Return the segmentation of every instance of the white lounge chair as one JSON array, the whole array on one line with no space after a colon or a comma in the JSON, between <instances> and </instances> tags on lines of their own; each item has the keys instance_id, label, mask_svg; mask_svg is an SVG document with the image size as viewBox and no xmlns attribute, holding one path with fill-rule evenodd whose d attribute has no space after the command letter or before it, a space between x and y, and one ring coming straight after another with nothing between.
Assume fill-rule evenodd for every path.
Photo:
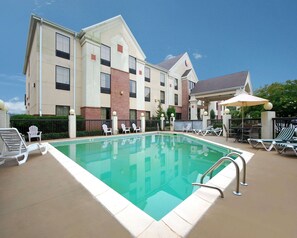
<instances>
[{"instance_id":1,"label":"white lounge chair","mask_svg":"<svg viewBox=\"0 0 297 238\"><path fill-rule=\"evenodd\" d=\"M126 132L130 133L130 127L126 127L125 124L121 124L121 126L123 133L128 133Z\"/></svg>"},{"instance_id":2,"label":"white lounge chair","mask_svg":"<svg viewBox=\"0 0 297 238\"><path fill-rule=\"evenodd\" d=\"M48 146L37 143L31 144L27 146L25 142L20 134L16 128L0 128L0 138L1 138L3 142L3 146L1 150L0 159L0 164L3 164L6 160L7 159L16 159L17 162L19 166L20 165L26 162L28 158L28 156L31 152L39 150L41 153L43 155L47 153L47 147Z\"/></svg>"},{"instance_id":3,"label":"white lounge chair","mask_svg":"<svg viewBox=\"0 0 297 238\"><path fill-rule=\"evenodd\" d=\"M29 142L31 142L31 139L34 138L39 138L39 141L41 141L41 137L42 131L38 131L38 127L33 125L29 127L28 136Z\"/></svg>"},{"instance_id":4,"label":"white lounge chair","mask_svg":"<svg viewBox=\"0 0 297 238\"><path fill-rule=\"evenodd\" d=\"M276 143L287 142L293 139L294 133L295 133L295 129L293 128L287 127L289 128L283 128L276 138L274 139L250 139L252 138L247 139L248 143L254 148L257 148L258 146L259 145L263 147L266 151L270 151L273 147L273 143Z\"/></svg>"},{"instance_id":5,"label":"white lounge chair","mask_svg":"<svg viewBox=\"0 0 297 238\"><path fill-rule=\"evenodd\" d=\"M188 123L188 124L184 126L183 131L187 132L186 133L190 131L191 131L191 123Z\"/></svg>"},{"instance_id":6,"label":"white lounge chair","mask_svg":"<svg viewBox=\"0 0 297 238\"><path fill-rule=\"evenodd\" d=\"M273 146L275 149L279 154L283 154L287 151L290 150L288 151L293 151L297 157L297 145L296 141L295 143L281 143L273 142Z\"/></svg>"},{"instance_id":7,"label":"white lounge chair","mask_svg":"<svg viewBox=\"0 0 297 238\"><path fill-rule=\"evenodd\" d=\"M106 136L110 133L111 136L112 134L112 129L111 128L107 128L109 127L105 124L103 124L102 127L104 132Z\"/></svg>"},{"instance_id":8,"label":"white lounge chair","mask_svg":"<svg viewBox=\"0 0 297 238\"><path fill-rule=\"evenodd\" d=\"M135 133L140 132L140 127L137 127L135 123L132 123L132 126L133 130Z\"/></svg>"},{"instance_id":9,"label":"white lounge chair","mask_svg":"<svg viewBox=\"0 0 297 238\"><path fill-rule=\"evenodd\" d=\"M212 124L211 126L206 127L208 128L202 129L200 129L196 130L198 129L193 130L195 134L199 135L200 134L204 136L205 135L211 130L213 129L213 128Z\"/></svg>"}]
</instances>

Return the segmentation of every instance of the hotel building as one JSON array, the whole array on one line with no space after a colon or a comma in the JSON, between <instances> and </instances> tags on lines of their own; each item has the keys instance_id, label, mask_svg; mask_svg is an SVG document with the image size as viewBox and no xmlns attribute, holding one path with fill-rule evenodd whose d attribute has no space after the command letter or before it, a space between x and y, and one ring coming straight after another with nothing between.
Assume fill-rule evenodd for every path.
<instances>
[{"instance_id":1,"label":"hotel building","mask_svg":"<svg viewBox=\"0 0 297 238\"><path fill-rule=\"evenodd\" d=\"M175 107L177 119L191 120L190 93L198 79L188 54L185 53L157 64L152 64L146 61L146 56L122 17L118 16L85 28L78 32L66 28L35 15L31 15L23 73L26 75L26 87L25 104L28 115L67 115L70 109L74 109L77 115L81 115L87 119L110 119L112 112L116 111L119 119L129 119L134 120L139 118L141 113L145 113L147 119L156 116L157 108L160 102L165 113L169 106Z\"/></svg>"}]
</instances>

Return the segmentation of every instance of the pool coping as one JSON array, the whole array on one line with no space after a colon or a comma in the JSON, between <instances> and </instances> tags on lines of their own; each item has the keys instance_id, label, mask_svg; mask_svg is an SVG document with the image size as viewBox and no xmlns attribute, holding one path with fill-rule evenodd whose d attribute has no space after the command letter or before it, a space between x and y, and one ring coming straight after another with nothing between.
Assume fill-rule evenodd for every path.
<instances>
[{"instance_id":1,"label":"pool coping","mask_svg":"<svg viewBox=\"0 0 297 238\"><path fill-rule=\"evenodd\" d=\"M214 190L206 188L200 188L191 195L159 221L155 220L100 180L84 169L79 165L49 144L49 152L68 172L92 194L96 200L102 204L134 237L150 237L154 236L177 237L185 237L194 226L220 196L218 192ZM235 167L231 163L205 184L215 186L224 191L235 178L236 174ZM207 142L216 145L241 152L247 164L254 154L240 149L213 142L191 134L174 132L174 134L182 134L192 138ZM83 140L86 138L71 139L60 140L60 142L66 141ZM242 163L238 158L234 161L240 161L238 164L242 170ZM148 134L150 133L139 133L136 135ZM122 136L128 136L126 133L125 135L117 135L117 137ZM171 132L164 132L165 135ZM150 134L155 134L155 131ZM129 136L135 136L134 134Z\"/></svg>"}]
</instances>

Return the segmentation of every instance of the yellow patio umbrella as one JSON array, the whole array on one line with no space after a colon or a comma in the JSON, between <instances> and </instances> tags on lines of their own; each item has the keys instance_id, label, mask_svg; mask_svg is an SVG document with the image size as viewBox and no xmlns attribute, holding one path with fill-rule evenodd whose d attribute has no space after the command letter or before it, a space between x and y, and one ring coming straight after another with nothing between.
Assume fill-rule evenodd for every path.
<instances>
[{"instance_id":1,"label":"yellow patio umbrella","mask_svg":"<svg viewBox=\"0 0 297 238\"><path fill-rule=\"evenodd\" d=\"M265 104L269 102L269 100L244 93L241 93L231 98L220 103L220 105L227 106L241 106L239 107L253 106ZM242 107L242 121L241 125L243 130L244 124L244 111Z\"/></svg>"}]
</instances>

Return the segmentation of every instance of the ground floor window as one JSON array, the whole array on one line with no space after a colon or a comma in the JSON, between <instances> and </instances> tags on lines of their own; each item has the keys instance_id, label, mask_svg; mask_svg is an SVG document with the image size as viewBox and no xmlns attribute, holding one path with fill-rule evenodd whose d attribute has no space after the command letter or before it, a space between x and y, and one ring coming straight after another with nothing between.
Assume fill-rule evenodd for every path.
<instances>
[{"instance_id":1,"label":"ground floor window","mask_svg":"<svg viewBox=\"0 0 297 238\"><path fill-rule=\"evenodd\" d=\"M68 115L70 110L70 106L58 105L56 105L56 116L66 116Z\"/></svg>"},{"instance_id":2,"label":"ground floor window","mask_svg":"<svg viewBox=\"0 0 297 238\"><path fill-rule=\"evenodd\" d=\"M130 121L136 121L137 119L137 111L133 109L132 108L129 112L129 117Z\"/></svg>"},{"instance_id":3,"label":"ground floor window","mask_svg":"<svg viewBox=\"0 0 297 238\"><path fill-rule=\"evenodd\" d=\"M150 115L150 111L146 111L145 114L145 120L150 120L151 116Z\"/></svg>"},{"instance_id":4,"label":"ground floor window","mask_svg":"<svg viewBox=\"0 0 297 238\"><path fill-rule=\"evenodd\" d=\"M111 112L110 108L106 108L102 107L101 110L101 119L104 120L110 120L111 119L111 115L110 110Z\"/></svg>"},{"instance_id":5,"label":"ground floor window","mask_svg":"<svg viewBox=\"0 0 297 238\"><path fill-rule=\"evenodd\" d=\"M176 121L177 120L181 120L181 113L176 113L175 116Z\"/></svg>"}]
</instances>

